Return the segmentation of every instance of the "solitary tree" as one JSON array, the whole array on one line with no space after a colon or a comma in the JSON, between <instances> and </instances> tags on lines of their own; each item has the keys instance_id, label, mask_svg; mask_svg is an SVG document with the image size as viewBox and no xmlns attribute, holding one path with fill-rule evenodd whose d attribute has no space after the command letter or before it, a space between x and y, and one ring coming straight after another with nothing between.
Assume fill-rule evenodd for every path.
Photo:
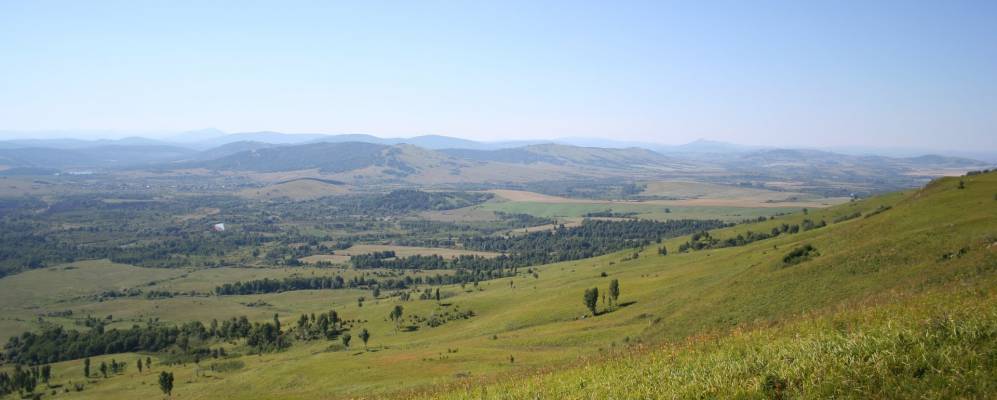
<instances>
[{"instance_id":1,"label":"solitary tree","mask_svg":"<svg viewBox=\"0 0 997 400\"><path fill-rule=\"evenodd\" d=\"M89 358L85 358L84 363L84 373L85 377L89 377L90 375L90 368L91 362Z\"/></svg>"},{"instance_id":2,"label":"solitary tree","mask_svg":"<svg viewBox=\"0 0 997 400\"><path fill-rule=\"evenodd\" d=\"M174 377L172 372L163 371L159 376L159 385L162 392L168 396L170 396L173 388Z\"/></svg>"},{"instance_id":3,"label":"solitary tree","mask_svg":"<svg viewBox=\"0 0 997 400\"><path fill-rule=\"evenodd\" d=\"M139 373L141 373L143 369L143 364L141 359L138 359L136 363Z\"/></svg>"},{"instance_id":4,"label":"solitary tree","mask_svg":"<svg viewBox=\"0 0 997 400\"><path fill-rule=\"evenodd\" d=\"M610 283L609 287L610 297L614 305L618 304L618 299L620 292L619 284L618 279L613 279Z\"/></svg>"},{"instance_id":5,"label":"solitary tree","mask_svg":"<svg viewBox=\"0 0 997 400\"><path fill-rule=\"evenodd\" d=\"M273 318L273 322L275 326L277 332L279 333L281 329L281 324L278 317L278 314L275 313Z\"/></svg>"},{"instance_id":6,"label":"solitary tree","mask_svg":"<svg viewBox=\"0 0 997 400\"><path fill-rule=\"evenodd\" d=\"M584 298L583 298L585 306L592 312L593 316L596 314L596 306L599 299L599 294L597 288L587 289L584 293Z\"/></svg>"},{"instance_id":7,"label":"solitary tree","mask_svg":"<svg viewBox=\"0 0 997 400\"><path fill-rule=\"evenodd\" d=\"M43 365L40 372L41 376L43 382L47 385L51 376L51 366L49 365Z\"/></svg>"},{"instance_id":8,"label":"solitary tree","mask_svg":"<svg viewBox=\"0 0 997 400\"><path fill-rule=\"evenodd\" d=\"M101 364L99 368L101 373L105 379L106 377L107 379L107 375L108 369L107 365L105 362L101 362Z\"/></svg>"},{"instance_id":9,"label":"solitary tree","mask_svg":"<svg viewBox=\"0 0 997 400\"><path fill-rule=\"evenodd\" d=\"M659 255L664 256L668 254L668 252L666 246L661 246L660 248L659 246L658 253Z\"/></svg>"},{"instance_id":10,"label":"solitary tree","mask_svg":"<svg viewBox=\"0 0 997 400\"><path fill-rule=\"evenodd\" d=\"M380 298L380 288L377 286L376 285L373 289L372 294L375 299L377 299L379 296Z\"/></svg>"},{"instance_id":11,"label":"solitary tree","mask_svg":"<svg viewBox=\"0 0 997 400\"><path fill-rule=\"evenodd\" d=\"M400 305L395 305L395 306L389 315L390 319L395 322L395 330L397 333L398 325L401 321L403 313L403 307Z\"/></svg>"},{"instance_id":12,"label":"solitary tree","mask_svg":"<svg viewBox=\"0 0 997 400\"><path fill-rule=\"evenodd\" d=\"M367 344L371 335L370 335L369 331L365 328L364 328L359 335L364 344L365 349L367 348Z\"/></svg>"},{"instance_id":13,"label":"solitary tree","mask_svg":"<svg viewBox=\"0 0 997 400\"><path fill-rule=\"evenodd\" d=\"M441 299L440 291L439 288L436 288L435 293L435 301L439 303Z\"/></svg>"},{"instance_id":14,"label":"solitary tree","mask_svg":"<svg viewBox=\"0 0 997 400\"><path fill-rule=\"evenodd\" d=\"M145 361L145 365L147 370L151 370L151 357L147 357Z\"/></svg>"},{"instance_id":15,"label":"solitary tree","mask_svg":"<svg viewBox=\"0 0 997 400\"><path fill-rule=\"evenodd\" d=\"M343 345L347 348L349 348L350 343L351 339L351 335L347 333L342 336L342 341Z\"/></svg>"}]
</instances>

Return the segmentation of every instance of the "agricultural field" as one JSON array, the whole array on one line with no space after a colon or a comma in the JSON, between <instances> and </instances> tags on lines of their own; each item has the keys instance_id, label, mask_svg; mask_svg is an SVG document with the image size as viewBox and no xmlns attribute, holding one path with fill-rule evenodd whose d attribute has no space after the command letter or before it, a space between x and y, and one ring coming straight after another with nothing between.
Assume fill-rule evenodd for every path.
<instances>
[{"instance_id":1,"label":"agricultural field","mask_svg":"<svg viewBox=\"0 0 997 400\"><path fill-rule=\"evenodd\" d=\"M431 2L171 2L168 7L144 2L0 1L0 227L0 400L247 399L608 400L997 399L997 37L997 1L931 2L855 6L846 2L700 5L665 2Z\"/></svg>"},{"instance_id":2,"label":"agricultural field","mask_svg":"<svg viewBox=\"0 0 997 400\"><path fill-rule=\"evenodd\" d=\"M111 327L122 327L150 317L170 321L226 319L239 314L263 324L277 317L293 339L300 315L332 310L353 323L349 348L339 339L296 340L280 351L257 352L238 340L215 344L229 348L229 357L173 364L171 352L96 356L91 361L125 360L129 367L108 377L83 378L81 360L51 362L58 398L123 398L160 395L155 379L162 370L176 374L175 396L185 398L355 398L394 397L465 398L604 397L616 393L637 393L649 399L704 392L721 397L764 397L776 391L794 397L902 397L919 392L935 397L969 393L988 393L997 369L971 361L992 351L997 272L996 173L939 180L919 189L712 230L709 236L683 235L600 256L519 269L511 276L463 284L419 285L374 296L369 289L303 290L231 296L184 296L165 299L119 298L87 303L60 303L59 282L42 279L51 268L24 272L0 280L10 288L28 284L53 306L75 310L73 315L113 316ZM110 287L118 289L154 280L177 290L207 291L209 287L235 280L234 270L161 270L95 262L72 269L128 278L109 287L104 277L91 277L76 296ZM334 274L376 274L344 268L284 267L247 271L236 279ZM583 301L583 292L594 287L604 294L615 279L620 287L619 299L595 297L594 314ZM151 371L136 372L134 360L147 357L154 359ZM703 380L703 371L722 369L725 379ZM439 290L440 297L418 298L426 289ZM371 333L366 345L357 339L362 328ZM676 379L651 379L669 370ZM84 390L58 391L80 382ZM401 319L390 318L396 306L401 306ZM910 361L938 360L918 367ZM150 275L125 273L145 269ZM62 317L41 317L47 323Z\"/></svg>"},{"instance_id":3,"label":"agricultural field","mask_svg":"<svg viewBox=\"0 0 997 400\"><path fill-rule=\"evenodd\" d=\"M669 182L646 182L635 199L615 200L564 197L519 190L489 190L497 196L495 200L482 204L478 209L511 213L522 213L551 218L578 218L605 212L659 220L674 219L717 219L734 222L795 212L805 208L823 208L847 202L849 198L831 197L827 198L805 193L777 191L697 182Z\"/></svg>"},{"instance_id":4,"label":"agricultural field","mask_svg":"<svg viewBox=\"0 0 997 400\"><path fill-rule=\"evenodd\" d=\"M344 194L350 192L351 188L344 184L326 180L316 179L299 178L267 185L259 188L250 188L241 190L237 194L240 196L255 199L288 199L297 201L315 199L327 196Z\"/></svg>"},{"instance_id":5,"label":"agricultural field","mask_svg":"<svg viewBox=\"0 0 997 400\"><path fill-rule=\"evenodd\" d=\"M520 213L549 218L582 218L589 214L609 211L615 213L633 215L637 217L657 220L680 219L716 219L733 222L739 222L745 220L778 215L799 211L797 207L741 207L719 206L680 206L664 205L647 202L543 202L521 201L508 201L487 203L481 207L489 210L510 213Z\"/></svg>"}]
</instances>

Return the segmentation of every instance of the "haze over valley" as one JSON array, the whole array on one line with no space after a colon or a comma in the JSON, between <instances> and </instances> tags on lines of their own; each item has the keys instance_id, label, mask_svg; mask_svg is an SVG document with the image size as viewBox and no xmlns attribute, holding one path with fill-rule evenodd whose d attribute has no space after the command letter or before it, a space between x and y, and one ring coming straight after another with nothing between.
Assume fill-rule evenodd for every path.
<instances>
[{"instance_id":1,"label":"haze over valley","mask_svg":"<svg viewBox=\"0 0 997 400\"><path fill-rule=\"evenodd\" d=\"M0 400L13 399L829 399L997 399L997 79L997 9L992 2L907 3L453 2L386 3L310 2L53 2L0 3L0 368Z\"/></svg>"}]
</instances>

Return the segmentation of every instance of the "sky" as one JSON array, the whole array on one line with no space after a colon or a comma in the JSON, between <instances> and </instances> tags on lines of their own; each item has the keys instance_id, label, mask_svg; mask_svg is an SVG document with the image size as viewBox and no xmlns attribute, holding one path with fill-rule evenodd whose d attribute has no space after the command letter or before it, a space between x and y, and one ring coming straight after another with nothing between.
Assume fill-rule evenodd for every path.
<instances>
[{"instance_id":1,"label":"sky","mask_svg":"<svg viewBox=\"0 0 997 400\"><path fill-rule=\"evenodd\" d=\"M380 136L447 135L479 140L538 139L593 137L675 144L702 138L752 145L906 147L997 150L997 1L860 1L714 2L456 1L364 2L298 1L0 1L0 131L80 130L79 136L144 133L161 134L212 127L229 132L268 130L307 133L366 133Z\"/></svg>"}]
</instances>

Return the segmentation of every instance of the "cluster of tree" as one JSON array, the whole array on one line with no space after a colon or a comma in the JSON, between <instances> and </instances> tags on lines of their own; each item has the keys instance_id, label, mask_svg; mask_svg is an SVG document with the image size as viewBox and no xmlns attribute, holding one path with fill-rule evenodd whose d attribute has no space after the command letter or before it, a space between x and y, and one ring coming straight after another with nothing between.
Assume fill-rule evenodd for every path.
<instances>
[{"instance_id":1,"label":"cluster of tree","mask_svg":"<svg viewBox=\"0 0 997 400\"><path fill-rule=\"evenodd\" d=\"M105 254L100 248L91 248L80 246L68 241L59 240L49 235L33 232L36 228L30 221L0 221L0 277L32 269L42 268L50 265L75 261L79 259L99 258Z\"/></svg>"},{"instance_id":2,"label":"cluster of tree","mask_svg":"<svg viewBox=\"0 0 997 400\"><path fill-rule=\"evenodd\" d=\"M874 216L889 210L893 207L889 205L880 205L877 209L870 212L866 214L864 218L870 218Z\"/></svg>"},{"instance_id":3,"label":"cluster of tree","mask_svg":"<svg viewBox=\"0 0 997 400\"><path fill-rule=\"evenodd\" d=\"M174 376L172 372L164 371L160 373L158 380L159 386L162 392L168 396L170 396L172 392L174 385Z\"/></svg>"},{"instance_id":4,"label":"cluster of tree","mask_svg":"<svg viewBox=\"0 0 997 400\"><path fill-rule=\"evenodd\" d=\"M492 198L493 194L480 192L431 192L409 189L400 189L385 194L342 197L336 200L337 205L340 210L351 213L368 215L377 214L396 214L416 211L439 210L446 210L460 208L482 203Z\"/></svg>"},{"instance_id":5,"label":"cluster of tree","mask_svg":"<svg viewBox=\"0 0 997 400\"><path fill-rule=\"evenodd\" d=\"M692 220L688 219L664 221L642 220L611 221L586 219L579 226L567 228L562 225L553 230L532 232L524 235L512 235L503 237L485 236L462 238L461 242L466 249L536 256L548 256L546 262L561 261L587 257L644 245L667 238L680 236L703 230L725 227L729 225L719 220ZM582 253L584 257L578 257L573 253Z\"/></svg>"},{"instance_id":6,"label":"cluster of tree","mask_svg":"<svg viewBox=\"0 0 997 400\"><path fill-rule=\"evenodd\" d=\"M351 325L350 321L345 321L341 319L336 311L330 310L329 312L319 314L317 318L314 313L310 314L302 314L297 322L295 333L296 337L300 340L313 340L321 338L334 339L348 329Z\"/></svg>"},{"instance_id":7,"label":"cluster of tree","mask_svg":"<svg viewBox=\"0 0 997 400\"><path fill-rule=\"evenodd\" d=\"M37 365L30 368L25 368L20 365L15 365L14 369L10 375L5 372L0 372L0 396L15 392L18 392L23 397L25 393L29 394L33 394L39 382L48 383L51 377L51 366L47 365L37 366Z\"/></svg>"},{"instance_id":8,"label":"cluster of tree","mask_svg":"<svg viewBox=\"0 0 997 400\"><path fill-rule=\"evenodd\" d=\"M290 346L290 342L281 329L281 324L276 313L273 318L273 322L258 323L254 323L246 338L246 344L260 352L276 351Z\"/></svg>"},{"instance_id":9,"label":"cluster of tree","mask_svg":"<svg viewBox=\"0 0 997 400\"><path fill-rule=\"evenodd\" d=\"M594 316L598 314L597 309L598 302L600 298L599 289L596 287L584 290L583 298L583 302L585 306L592 314ZM605 294L602 295L604 306L610 309L619 304L618 299L620 295L620 288L618 279L613 279L610 283L608 290L609 297L608 304L606 304L607 300Z\"/></svg>"},{"instance_id":10,"label":"cluster of tree","mask_svg":"<svg viewBox=\"0 0 997 400\"><path fill-rule=\"evenodd\" d=\"M428 221L387 221L380 216L426 210L438 210L468 206L487 200L492 194L468 192L425 192L414 190L400 190L384 194L336 196L301 202L251 202L231 196L187 196L166 200L145 194L132 196L113 186L115 198L128 201L110 202L103 196L93 194L60 196L48 202L28 197L22 200L0 199L0 277L26 270L83 260L107 258L115 262L148 267L215 267L258 262L273 265L298 265L300 258L315 254L324 254L347 247L353 242L396 240L447 240L444 235L488 235L500 230L549 223L548 219L519 214L496 213L501 223L462 224ZM221 210L216 214L177 221L173 215L202 215L205 209ZM214 221L225 221L228 229L224 232L209 232L208 228ZM331 236L325 232L334 231L357 234L339 237L337 243L330 245ZM396 231L399 224L405 231Z\"/></svg>"},{"instance_id":11,"label":"cluster of tree","mask_svg":"<svg viewBox=\"0 0 997 400\"><path fill-rule=\"evenodd\" d=\"M110 365L105 362L100 363L99 370L103 378L107 378L109 374L116 374L123 373L127 365L123 362L118 362L114 359L112 359Z\"/></svg>"},{"instance_id":12,"label":"cluster of tree","mask_svg":"<svg viewBox=\"0 0 997 400\"><path fill-rule=\"evenodd\" d=\"M426 326L434 328L446 324L447 322L464 319L470 319L476 315L473 310L461 310L457 306L454 310L445 310L441 312L435 312L423 321Z\"/></svg>"},{"instance_id":13,"label":"cluster of tree","mask_svg":"<svg viewBox=\"0 0 997 400\"><path fill-rule=\"evenodd\" d=\"M630 182L621 182L613 180L604 181L592 180L568 180L566 181L546 181L526 184L515 188L556 196L591 199L611 199L640 198L647 185ZM612 161L602 160L616 166L628 168L631 166L616 163Z\"/></svg>"},{"instance_id":14,"label":"cluster of tree","mask_svg":"<svg viewBox=\"0 0 997 400\"><path fill-rule=\"evenodd\" d=\"M257 232L227 231L221 235L213 233L200 231L202 232L179 232L177 237L163 237L136 245L108 248L106 257L115 262L145 267L172 268L188 266L197 258L223 257L228 253L244 246L258 247L275 240L272 236Z\"/></svg>"},{"instance_id":15,"label":"cluster of tree","mask_svg":"<svg viewBox=\"0 0 997 400\"><path fill-rule=\"evenodd\" d=\"M204 344L211 338L226 339L246 338L260 332L259 324L250 324L246 316L224 321L220 327L217 321L212 321L210 330L197 320L177 326L168 326L151 323L144 327L134 326L129 329L104 329L103 325L97 325L88 331L67 330L59 326L47 326L40 333L26 332L11 338L4 347L4 359L17 363L34 365L101 355L128 352L155 352L173 348L177 348L184 352L192 352L201 351ZM261 340L260 343L265 343L269 340Z\"/></svg>"},{"instance_id":16,"label":"cluster of tree","mask_svg":"<svg viewBox=\"0 0 997 400\"><path fill-rule=\"evenodd\" d=\"M585 217L590 218L630 218L635 217L639 214L635 212L615 212L608 208L607 210L595 212L590 212L585 214Z\"/></svg>"},{"instance_id":17,"label":"cluster of tree","mask_svg":"<svg viewBox=\"0 0 997 400\"><path fill-rule=\"evenodd\" d=\"M797 264L819 255L819 253L816 248L809 244L807 244L796 248L784 256L783 260L783 264L787 266Z\"/></svg>"},{"instance_id":18,"label":"cluster of tree","mask_svg":"<svg viewBox=\"0 0 997 400\"><path fill-rule=\"evenodd\" d=\"M178 296L199 296L204 294L194 291L184 292L157 290L144 291L138 288L126 288L128 289L114 290L110 290L102 292L93 296L96 301L103 301L116 298L137 297L141 296L147 299L151 299L172 298Z\"/></svg>"},{"instance_id":19,"label":"cluster of tree","mask_svg":"<svg viewBox=\"0 0 997 400\"><path fill-rule=\"evenodd\" d=\"M708 231L704 231L693 234L687 242L679 245L679 252L685 252L691 250L700 250L742 246L757 241L772 238L784 234L795 234L801 231L807 231L824 227L828 224L823 220L816 222L809 219L804 219L801 224L781 224L780 226L772 228L771 233L747 231L748 232L724 239L720 239L712 236Z\"/></svg>"},{"instance_id":20,"label":"cluster of tree","mask_svg":"<svg viewBox=\"0 0 997 400\"><path fill-rule=\"evenodd\" d=\"M554 224L556 220L549 218L537 217L529 214L511 213L495 211L496 221L468 222L451 222L424 220L402 220L397 222L399 226L409 234L392 239L394 243L400 245L434 247L455 247L457 237L464 237L476 235L488 236L499 232L541 225Z\"/></svg>"},{"instance_id":21,"label":"cluster of tree","mask_svg":"<svg viewBox=\"0 0 997 400\"><path fill-rule=\"evenodd\" d=\"M386 259L365 255L351 256L351 263L355 268L422 269L448 269L478 271L513 271L517 268L592 257L612 252L646 245L664 238L679 236L701 230L727 226L724 222L713 220L674 220L663 222L644 220L612 221L586 220L579 226L568 228L562 225L551 231L532 232L524 235L466 237L461 239L464 248L483 251L501 252L505 254L492 258L470 255L463 255L453 258L420 255L391 259ZM467 283L466 275L456 275L448 283Z\"/></svg>"},{"instance_id":22,"label":"cluster of tree","mask_svg":"<svg viewBox=\"0 0 997 400\"><path fill-rule=\"evenodd\" d=\"M282 279L272 279L266 278L217 286L214 291L216 295L235 295L258 294L302 290L341 289L346 288L371 288L376 287L386 289L404 289L422 279L409 277L380 279L362 276L355 276L347 281L339 275L333 277L329 276L321 277L290 277Z\"/></svg>"},{"instance_id":23,"label":"cluster of tree","mask_svg":"<svg viewBox=\"0 0 997 400\"><path fill-rule=\"evenodd\" d=\"M860 211L856 211L856 212L849 214L844 215L837 217L833 220L834 223L838 223L858 218L862 216L862 214Z\"/></svg>"},{"instance_id":24,"label":"cluster of tree","mask_svg":"<svg viewBox=\"0 0 997 400\"><path fill-rule=\"evenodd\" d=\"M363 255L369 257L376 259L381 259L396 258L396 253L392 250L387 250L383 251L376 251Z\"/></svg>"}]
</instances>

